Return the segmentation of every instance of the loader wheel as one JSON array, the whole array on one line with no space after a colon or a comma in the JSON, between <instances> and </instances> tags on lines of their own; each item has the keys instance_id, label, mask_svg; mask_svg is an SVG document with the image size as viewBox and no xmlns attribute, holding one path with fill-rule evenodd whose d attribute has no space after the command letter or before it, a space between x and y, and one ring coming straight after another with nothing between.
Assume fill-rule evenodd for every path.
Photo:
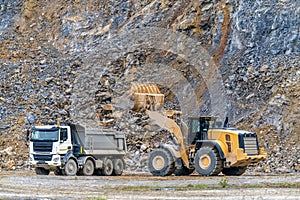
<instances>
[{"instance_id":1,"label":"loader wheel","mask_svg":"<svg viewBox=\"0 0 300 200\"><path fill-rule=\"evenodd\" d=\"M76 161L73 159L69 159L65 165L64 170L64 174L67 176L75 176L78 170L78 167Z\"/></svg>"},{"instance_id":2,"label":"loader wheel","mask_svg":"<svg viewBox=\"0 0 300 200\"><path fill-rule=\"evenodd\" d=\"M106 159L104 163L104 166L101 172L102 174L103 175L108 176L112 175L113 169L113 163L111 159Z\"/></svg>"},{"instance_id":3,"label":"loader wheel","mask_svg":"<svg viewBox=\"0 0 300 200\"><path fill-rule=\"evenodd\" d=\"M163 149L157 149L153 151L152 151L149 157L148 162L148 166L149 170L153 175L158 176L166 176L171 175L174 171L175 169L174 164L174 160L170 153L167 150Z\"/></svg>"},{"instance_id":4,"label":"loader wheel","mask_svg":"<svg viewBox=\"0 0 300 200\"><path fill-rule=\"evenodd\" d=\"M185 167L183 167L180 169L175 169L174 174L176 176L187 176L193 173L195 169L193 168L190 169L184 166Z\"/></svg>"},{"instance_id":5,"label":"loader wheel","mask_svg":"<svg viewBox=\"0 0 300 200\"><path fill-rule=\"evenodd\" d=\"M223 174L229 176L239 176L241 175L246 171L247 167L248 166L243 166L241 167L236 167L224 168L222 171Z\"/></svg>"},{"instance_id":6,"label":"loader wheel","mask_svg":"<svg viewBox=\"0 0 300 200\"><path fill-rule=\"evenodd\" d=\"M210 147L203 147L197 151L196 156L195 154L194 164L196 171L201 175L206 176L213 175L217 175L222 171L223 167L223 163L219 156L219 154L217 150L209 148Z\"/></svg>"},{"instance_id":7,"label":"loader wheel","mask_svg":"<svg viewBox=\"0 0 300 200\"><path fill-rule=\"evenodd\" d=\"M41 167L39 167L35 168L35 170L36 174L41 175L49 175L50 171L50 170L45 169Z\"/></svg>"},{"instance_id":8,"label":"loader wheel","mask_svg":"<svg viewBox=\"0 0 300 200\"><path fill-rule=\"evenodd\" d=\"M120 176L122 174L124 167L124 162L120 159L115 159L113 163L113 170L112 174L116 176Z\"/></svg>"},{"instance_id":9,"label":"loader wheel","mask_svg":"<svg viewBox=\"0 0 300 200\"><path fill-rule=\"evenodd\" d=\"M85 163L82 170L83 175L88 176L89 176L93 175L94 171L95 167L94 169L94 164L92 160L88 159Z\"/></svg>"}]
</instances>

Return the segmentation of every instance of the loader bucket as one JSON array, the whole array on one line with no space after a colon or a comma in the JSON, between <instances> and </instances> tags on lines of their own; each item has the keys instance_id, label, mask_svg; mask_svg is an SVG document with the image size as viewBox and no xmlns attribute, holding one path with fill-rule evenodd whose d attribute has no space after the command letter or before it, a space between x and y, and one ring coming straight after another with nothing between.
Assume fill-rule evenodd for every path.
<instances>
[{"instance_id":1,"label":"loader bucket","mask_svg":"<svg viewBox=\"0 0 300 200\"><path fill-rule=\"evenodd\" d=\"M146 83L133 83L131 88L131 92L133 96L134 100L134 104L132 108L132 110L136 111L145 110L150 110L155 111L153 110L158 110L163 106L164 102L164 94L161 94L159 89L156 84Z\"/></svg>"}]
</instances>

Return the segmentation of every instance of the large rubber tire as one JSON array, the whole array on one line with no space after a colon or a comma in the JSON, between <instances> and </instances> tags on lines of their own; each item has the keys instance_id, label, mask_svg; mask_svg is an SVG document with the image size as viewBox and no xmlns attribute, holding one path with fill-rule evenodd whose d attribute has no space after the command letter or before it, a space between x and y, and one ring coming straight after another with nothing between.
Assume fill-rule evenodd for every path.
<instances>
[{"instance_id":1,"label":"large rubber tire","mask_svg":"<svg viewBox=\"0 0 300 200\"><path fill-rule=\"evenodd\" d=\"M187 176L193 173L195 169L193 168L190 169L184 166L185 167L183 167L180 169L175 169L174 174L176 176Z\"/></svg>"},{"instance_id":2,"label":"large rubber tire","mask_svg":"<svg viewBox=\"0 0 300 200\"><path fill-rule=\"evenodd\" d=\"M148 159L148 168L150 172L151 173L156 176L166 176L170 175L175 171L174 160L174 159L168 151L164 149L157 149L153 151L152 151Z\"/></svg>"},{"instance_id":3,"label":"large rubber tire","mask_svg":"<svg viewBox=\"0 0 300 200\"><path fill-rule=\"evenodd\" d=\"M69 159L65 165L64 170L64 174L67 176L75 176L78 170L78 167L76 161L73 159Z\"/></svg>"},{"instance_id":4,"label":"large rubber tire","mask_svg":"<svg viewBox=\"0 0 300 200\"><path fill-rule=\"evenodd\" d=\"M94 162L92 160L88 159L85 163L82 170L83 175L88 176L94 175L93 174L95 169L94 164Z\"/></svg>"},{"instance_id":5,"label":"large rubber tire","mask_svg":"<svg viewBox=\"0 0 300 200\"><path fill-rule=\"evenodd\" d=\"M113 162L113 172L112 174L116 176L120 176L123 172L124 168L124 163L122 159L115 159Z\"/></svg>"},{"instance_id":6,"label":"large rubber tire","mask_svg":"<svg viewBox=\"0 0 300 200\"><path fill-rule=\"evenodd\" d=\"M39 167L35 168L35 170L36 174L41 175L49 175L50 171L50 170Z\"/></svg>"},{"instance_id":7,"label":"large rubber tire","mask_svg":"<svg viewBox=\"0 0 300 200\"><path fill-rule=\"evenodd\" d=\"M244 166L240 167L236 167L224 168L222 171L223 174L229 176L239 176L243 174L247 169L247 166Z\"/></svg>"},{"instance_id":8,"label":"large rubber tire","mask_svg":"<svg viewBox=\"0 0 300 200\"><path fill-rule=\"evenodd\" d=\"M201 147L196 153L194 160L194 165L196 170L199 174L204 176L217 175L222 171L223 167L223 162L220 158L218 151L215 149L214 149L207 147Z\"/></svg>"},{"instance_id":9,"label":"large rubber tire","mask_svg":"<svg viewBox=\"0 0 300 200\"><path fill-rule=\"evenodd\" d=\"M111 159L107 159L104 161L104 165L102 171L101 170L102 175L108 176L112 175L113 169L113 163Z\"/></svg>"}]
</instances>

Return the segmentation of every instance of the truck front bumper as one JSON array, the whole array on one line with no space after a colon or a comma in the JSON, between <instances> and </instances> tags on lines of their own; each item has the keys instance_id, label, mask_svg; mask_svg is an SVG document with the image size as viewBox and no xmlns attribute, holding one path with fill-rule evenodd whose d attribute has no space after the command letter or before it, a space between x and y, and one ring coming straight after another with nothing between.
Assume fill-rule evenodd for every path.
<instances>
[{"instance_id":1,"label":"truck front bumper","mask_svg":"<svg viewBox=\"0 0 300 200\"><path fill-rule=\"evenodd\" d=\"M45 169L54 170L58 167L61 167L62 166L61 157L60 155L53 155L51 161L37 160L35 160L33 154L31 154L30 157L30 166L34 168L39 167L41 167Z\"/></svg>"}]
</instances>

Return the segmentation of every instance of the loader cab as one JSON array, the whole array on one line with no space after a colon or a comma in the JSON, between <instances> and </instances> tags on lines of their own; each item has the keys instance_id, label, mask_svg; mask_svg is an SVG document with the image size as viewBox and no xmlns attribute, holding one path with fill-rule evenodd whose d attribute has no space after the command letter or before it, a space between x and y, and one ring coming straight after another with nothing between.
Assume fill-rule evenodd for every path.
<instances>
[{"instance_id":1,"label":"loader cab","mask_svg":"<svg viewBox=\"0 0 300 200\"><path fill-rule=\"evenodd\" d=\"M207 116L202 116L198 117L192 117L188 118L188 125L189 129L188 138L188 143L191 144L196 144L194 143L198 140L207 140L208 134L208 130L216 127L216 121L217 117Z\"/></svg>"}]
</instances>

